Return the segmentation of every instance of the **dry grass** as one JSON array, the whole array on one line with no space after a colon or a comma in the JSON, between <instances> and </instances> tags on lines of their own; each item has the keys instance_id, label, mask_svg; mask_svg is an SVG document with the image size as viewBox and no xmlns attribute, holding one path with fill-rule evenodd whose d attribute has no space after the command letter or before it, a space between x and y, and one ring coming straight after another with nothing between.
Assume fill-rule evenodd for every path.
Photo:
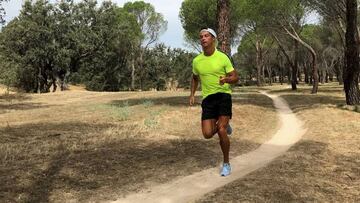
<instances>
[{"instance_id":1,"label":"dry grass","mask_svg":"<svg viewBox=\"0 0 360 203\"><path fill-rule=\"evenodd\" d=\"M10 100L0 96L0 183L0 202L87 202L112 200L130 193L145 189L154 184L161 183L205 169L216 166L220 163L222 157L217 138L210 140L203 140L200 130L200 106L188 107L188 92L130 92L110 93L89 92L74 88L70 91L45 94L13 94ZM232 140L231 157L253 150L270 137L278 127L277 118L271 100L251 90L241 90L234 93L234 116L232 122L234 133Z\"/></svg>"},{"instance_id":2,"label":"dry grass","mask_svg":"<svg viewBox=\"0 0 360 203\"><path fill-rule=\"evenodd\" d=\"M282 90L277 87L272 87L274 93L282 94L283 98L287 100L291 107L297 114L301 120L305 121L305 127L309 129L302 140L293 147L283 156L279 158L266 167L259 170L204 197L200 202L360 202L360 139L359 135L360 129L360 114L347 108L344 108L345 99L341 87L335 84L321 86L317 95L310 95L310 87L302 85L296 93L289 90Z\"/></svg>"}]
</instances>

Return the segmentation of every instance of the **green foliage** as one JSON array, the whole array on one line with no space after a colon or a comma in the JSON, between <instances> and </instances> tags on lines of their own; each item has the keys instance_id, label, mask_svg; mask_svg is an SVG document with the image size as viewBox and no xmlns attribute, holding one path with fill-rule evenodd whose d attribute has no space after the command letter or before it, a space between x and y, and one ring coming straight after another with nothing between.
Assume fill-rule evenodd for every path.
<instances>
[{"instance_id":1,"label":"green foliage","mask_svg":"<svg viewBox=\"0 0 360 203\"><path fill-rule=\"evenodd\" d=\"M216 13L216 0L185 0L182 4L179 16L181 20L182 25L185 31L186 38L190 41L197 42L199 37L198 36L199 31L201 28L208 27L215 29L217 28Z\"/></svg>"},{"instance_id":2,"label":"green foliage","mask_svg":"<svg viewBox=\"0 0 360 203\"><path fill-rule=\"evenodd\" d=\"M247 22L253 25L255 24L257 29L262 29L263 32L276 31L283 26L287 27L289 23L291 24L297 21L297 17L303 17L307 9L304 5L301 0L291 0L293 1L285 0L245 0L243 6L242 10L243 14L247 20Z\"/></svg>"},{"instance_id":3,"label":"green foliage","mask_svg":"<svg viewBox=\"0 0 360 203\"><path fill-rule=\"evenodd\" d=\"M173 57L171 57L171 63L172 61L170 68L171 78L173 79L177 78L176 79L178 83L178 87L183 88L189 88L190 84L190 80L192 75L192 70L191 72L192 66L192 60L196 55L196 54L188 52L183 51L185 50L179 49L174 49L168 54Z\"/></svg>"},{"instance_id":4,"label":"green foliage","mask_svg":"<svg viewBox=\"0 0 360 203\"><path fill-rule=\"evenodd\" d=\"M131 60L131 89L134 90L136 89L135 84L136 78L141 78L138 84L140 89L144 89L145 81L143 80L145 63L144 62L144 55L150 45L156 42L161 34L167 29L167 21L165 21L162 14L156 12L154 8L151 4L140 1L134 2L129 2L124 5L124 10L126 11L136 19L137 26L139 27L141 35L137 37L131 44L131 49L132 47L130 62Z\"/></svg>"},{"instance_id":5,"label":"green foliage","mask_svg":"<svg viewBox=\"0 0 360 203\"><path fill-rule=\"evenodd\" d=\"M191 75L192 60L195 54L189 53L184 51L180 49L171 49L162 44L158 44L153 48L148 50L145 54L144 59L145 61L143 70L142 75L139 76L143 82L143 87L145 91L151 88L158 90L167 90L172 82L176 87L189 87Z\"/></svg>"},{"instance_id":6,"label":"green foliage","mask_svg":"<svg viewBox=\"0 0 360 203\"><path fill-rule=\"evenodd\" d=\"M82 77L79 72L73 72L69 77L68 79L69 83L74 84L81 84L82 82Z\"/></svg>"},{"instance_id":7,"label":"green foliage","mask_svg":"<svg viewBox=\"0 0 360 203\"><path fill-rule=\"evenodd\" d=\"M245 34L240 43L240 46L238 47L238 51L233 57L235 64L237 64L237 70L241 79L240 81L252 80L251 79L256 76L256 51L253 39L252 38L254 37L253 33L249 33Z\"/></svg>"},{"instance_id":8,"label":"green foliage","mask_svg":"<svg viewBox=\"0 0 360 203\"><path fill-rule=\"evenodd\" d=\"M345 25L346 15L346 5L345 0L303 0L303 2L306 6L314 11L320 15L323 19L323 20L327 22L327 25L331 27L336 29L341 27L339 23L339 22Z\"/></svg>"},{"instance_id":9,"label":"green foliage","mask_svg":"<svg viewBox=\"0 0 360 203\"><path fill-rule=\"evenodd\" d=\"M96 75L90 78L92 79L90 81L86 81L85 84L87 90L97 91L101 91L105 88L104 87L103 81L105 81L105 78L102 76Z\"/></svg>"},{"instance_id":10,"label":"green foliage","mask_svg":"<svg viewBox=\"0 0 360 203\"><path fill-rule=\"evenodd\" d=\"M136 19L136 21L141 33L139 41L141 44L144 40L146 42L144 46L151 44L157 40L158 40L159 36L167 29L167 21L165 21L163 15L159 13L156 12L154 7L149 3L146 3L142 1L137 1L133 2L126 2L123 8L126 11Z\"/></svg>"},{"instance_id":11,"label":"green foliage","mask_svg":"<svg viewBox=\"0 0 360 203\"><path fill-rule=\"evenodd\" d=\"M322 48L324 44L321 40L320 38L321 34L323 31L323 27L320 25L314 25L306 24L308 25L304 25L300 34L301 38L306 42L312 46L315 50L321 50L324 48Z\"/></svg>"},{"instance_id":12,"label":"green foliage","mask_svg":"<svg viewBox=\"0 0 360 203\"><path fill-rule=\"evenodd\" d=\"M81 1L77 3L73 0L66 0L53 4L46 0L26 1L19 16L10 22L0 32L1 82L11 86L16 86L28 92L49 92L51 87L56 87L60 85L61 90L66 89L66 82L85 84L87 90L102 91L110 91L129 90L132 81L131 74L131 61L135 61L136 68L135 73L136 78L140 83L139 87L146 89L154 88L160 90L167 89L168 81L176 81L177 86L188 86L191 72L191 63L193 55L180 49L171 49L161 44L150 49L146 47L157 40L161 33L165 31L167 23L161 14L156 12L152 4L141 2L126 3L123 9L108 1L98 5L96 0Z\"/></svg>"},{"instance_id":13,"label":"green foliage","mask_svg":"<svg viewBox=\"0 0 360 203\"><path fill-rule=\"evenodd\" d=\"M186 0L182 3L179 16L183 27L185 31L185 37L187 41L191 44L198 44L199 38L199 32L201 28L209 27L217 30L218 25L216 16L217 8L217 0ZM231 0L230 13L230 28L231 42L234 42L238 35L238 28L241 22L243 21L241 13L241 8L243 0Z\"/></svg>"},{"instance_id":14,"label":"green foliage","mask_svg":"<svg viewBox=\"0 0 360 203\"><path fill-rule=\"evenodd\" d=\"M26 1L19 17L8 24L1 32L0 51L4 59L16 65L17 69L11 66L12 72L16 72L17 81L15 85L29 92L48 92L51 85L55 85L57 80L64 84L69 76L75 72L75 76L71 78L72 82L87 84L87 89L101 91L117 91L126 87L128 82L125 78L129 72L127 66L127 59L130 53L129 46L140 34L140 29L136 23L136 19L126 11L109 2L105 2L98 8L96 0L82 1L76 5L72 0L62 1L56 5L44 0L34 2Z\"/></svg>"},{"instance_id":15,"label":"green foliage","mask_svg":"<svg viewBox=\"0 0 360 203\"><path fill-rule=\"evenodd\" d=\"M26 90L38 91L47 91L48 89L46 81L48 78L46 73L51 71L51 70L54 65L54 61L53 54L56 49L56 45L53 37L51 24L52 26L54 23L54 19L51 13L53 7L45 1L37 1L33 4L26 0L23 9L18 19L16 19L3 29L1 40L2 53L6 60L12 61L19 66L18 73L19 78L17 86L18 86ZM30 81L38 81L36 82L27 83Z\"/></svg>"},{"instance_id":16,"label":"green foliage","mask_svg":"<svg viewBox=\"0 0 360 203\"><path fill-rule=\"evenodd\" d=\"M128 81L122 79L128 74L126 64L130 51L128 48L133 38L132 26L134 26L134 20L125 12L109 2L105 2L98 10L93 10L91 9L84 13L99 13L98 16L90 17L91 26L84 28L85 32L84 37L79 39L79 43L80 45L84 44L89 46L84 48L83 54L77 57L86 56L85 58L80 58L83 62L78 69L83 78L87 89L98 91L118 91L124 87ZM84 22L90 19L86 18L85 17ZM85 25L82 22L79 26ZM82 8L80 9L85 9L88 7Z\"/></svg>"},{"instance_id":17,"label":"green foliage","mask_svg":"<svg viewBox=\"0 0 360 203\"><path fill-rule=\"evenodd\" d=\"M6 61L0 54L0 84L2 84L6 85L7 89L7 92L9 92L11 86L16 83L17 75L17 69L16 64L15 64L10 61Z\"/></svg>"}]
</instances>

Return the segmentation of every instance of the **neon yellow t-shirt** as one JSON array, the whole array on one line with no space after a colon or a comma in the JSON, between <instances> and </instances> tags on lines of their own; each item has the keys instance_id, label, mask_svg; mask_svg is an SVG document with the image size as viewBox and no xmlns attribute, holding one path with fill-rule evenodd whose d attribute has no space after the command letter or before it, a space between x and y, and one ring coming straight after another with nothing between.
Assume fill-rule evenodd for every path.
<instances>
[{"instance_id":1,"label":"neon yellow t-shirt","mask_svg":"<svg viewBox=\"0 0 360 203\"><path fill-rule=\"evenodd\" d=\"M201 81L202 95L203 99L212 94L219 93L231 93L231 88L230 84L226 83L223 85L219 85L220 76L224 76L228 73L233 71L234 68L229 58L225 53L216 50L211 56L207 56L202 53L195 57L192 64L192 70L193 74L199 76Z\"/></svg>"}]
</instances>

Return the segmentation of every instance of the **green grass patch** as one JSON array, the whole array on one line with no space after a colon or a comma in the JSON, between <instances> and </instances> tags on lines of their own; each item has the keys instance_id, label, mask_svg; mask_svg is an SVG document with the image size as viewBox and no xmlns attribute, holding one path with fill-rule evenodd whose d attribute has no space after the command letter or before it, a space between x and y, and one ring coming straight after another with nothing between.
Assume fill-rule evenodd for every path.
<instances>
[{"instance_id":1,"label":"green grass patch","mask_svg":"<svg viewBox=\"0 0 360 203\"><path fill-rule=\"evenodd\" d=\"M122 121L128 120L130 117L130 115L132 112L129 105L128 101L124 101L123 103L114 105L115 104L103 104L95 105L91 107L92 111L104 111L110 112L110 115L115 119Z\"/></svg>"},{"instance_id":2,"label":"green grass patch","mask_svg":"<svg viewBox=\"0 0 360 203\"><path fill-rule=\"evenodd\" d=\"M154 104L154 102L150 100L144 100L142 104L145 108L149 108L153 106Z\"/></svg>"},{"instance_id":3,"label":"green grass patch","mask_svg":"<svg viewBox=\"0 0 360 203\"><path fill-rule=\"evenodd\" d=\"M149 115L144 121L144 125L149 128L156 128L158 125L158 116L164 111L166 110L163 109L158 109L150 111L149 110Z\"/></svg>"}]
</instances>

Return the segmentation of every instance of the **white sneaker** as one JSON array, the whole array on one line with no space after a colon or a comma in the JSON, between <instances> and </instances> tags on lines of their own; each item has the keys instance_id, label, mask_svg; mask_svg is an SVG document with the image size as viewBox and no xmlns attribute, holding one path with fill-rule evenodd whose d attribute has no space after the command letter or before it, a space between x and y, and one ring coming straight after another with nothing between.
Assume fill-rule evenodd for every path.
<instances>
[{"instance_id":1,"label":"white sneaker","mask_svg":"<svg viewBox=\"0 0 360 203\"><path fill-rule=\"evenodd\" d=\"M225 177L226 176L230 175L231 173L231 167L229 163L224 163L221 171L220 175Z\"/></svg>"}]
</instances>

